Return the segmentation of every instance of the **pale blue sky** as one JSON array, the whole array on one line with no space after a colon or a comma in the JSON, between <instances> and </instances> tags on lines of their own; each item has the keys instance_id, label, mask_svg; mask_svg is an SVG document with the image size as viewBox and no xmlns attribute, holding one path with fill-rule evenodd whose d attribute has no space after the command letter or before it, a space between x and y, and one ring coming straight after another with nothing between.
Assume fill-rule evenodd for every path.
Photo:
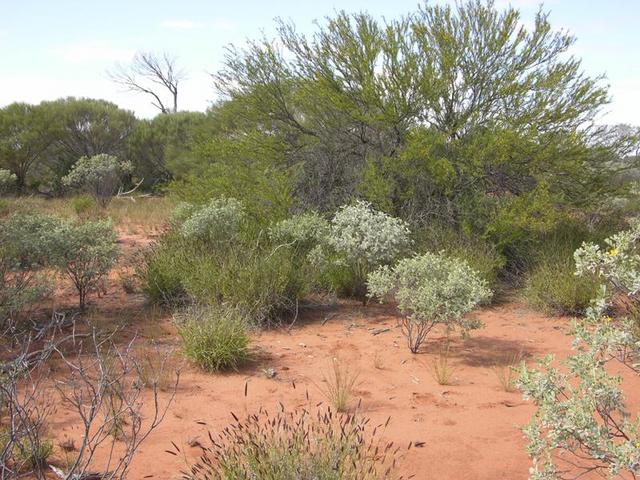
<instances>
[{"instance_id":1,"label":"pale blue sky","mask_svg":"<svg viewBox=\"0 0 640 480\"><path fill-rule=\"evenodd\" d=\"M284 0L274 1L242 0L101 0L0 0L0 106L16 101L37 102L69 95L105 98L146 117L157 113L145 97L122 91L106 77L105 71L117 62L127 62L137 50L167 51L177 55L190 76L181 87L180 109L203 110L217 97L208 74L219 69L225 46L230 43L242 44L246 39L272 33L275 17L291 18L302 31L312 32L314 19L321 19L337 10L357 11L366 10L375 15L391 18L415 9L419 0L351 0L335 1ZM553 26L566 28L579 39L571 52L583 59L584 69L591 75L606 74L613 99L601 121L608 123L628 123L640 125L640 0L589 1L585 0L547 0L543 5L550 12ZM499 7L510 3L521 9L523 21L531 21L540 2L536 0L497 0Z\"/></svg>"}]
</instances>

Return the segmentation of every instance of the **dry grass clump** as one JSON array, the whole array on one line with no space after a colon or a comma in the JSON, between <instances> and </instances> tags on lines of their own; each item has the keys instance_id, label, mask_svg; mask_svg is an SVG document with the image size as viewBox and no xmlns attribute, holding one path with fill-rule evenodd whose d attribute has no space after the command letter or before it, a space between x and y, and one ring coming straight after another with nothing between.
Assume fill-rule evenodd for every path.
<instances>
[{"instance_id":1,"label":"dry grass clump","mask_svg":"<svg viewBox=\"0 0 640 480\"><path fill-rule=\"evenodd\" d=\"M142 385L147 388L156 388L160 391L169 391L175 383L175 375L181 370L182 362L179 353L174 349L163 350L157 343L153 343L144 347L139 354L138 372Z\"/></svg>"},{"instance_id":2,"label":"dry grass clump","mask_svg":"<svg viewBox=\"0 0 640 480\"><path fill-rule=\"evenodd\" d=\"M347 364L336 358L332 358L331 365L329 374L323 375L323 380L324 386L319 387L323 394L335 409L339 412L347 412L353 397L355 387L359 376L358 372L351 370Z\"/></svg>"},{"instance_id":3,"label":"dry grass clump","mask_svg":"<svg viewBox=\"0 0 640 480\"><path fill-rule=\"evenodd\" d=\"M438 356L433 363L432 368L432 375L439 385L451 385L455 370L451 365L449 361L450 349L450 345L448 340L443 347L442 347Z\"/></svg>"},{"instance_id":4,"label":"dry grass clump","mask_svg":"<svg viewBox=\"0 0 640 480\"><path fill-rule=\"evenodd\" d=\"M210 445L205 447L199 460L181 473L184 480L254 480L372 480L393 478L400 448L381 440L381 433L390 421L372 428L368 418L355 415L337 415L329 407L312 413L305 409L287 411L283 408L274 415L263 409L241 420L232 414L236 421L216 436L209 434ZM181 454L178 450L167 452L176 455Z\"/></svg>"},{"instance_id":5,"label":"dry grass clump","mask_svg":"<svg viewBox=\"0 0 640 480\"><path fill-rule=\"evenodd\" d=\"M111 218L116 225L131 232L147 232L160 228L167 223L175 202L170 197L139 197L134 200L127 198L114 199L106 208L102 209L89 204L85 196L50 199L36 196L24 197L2 199L6 204L6 210L13 212L27 212L48 214L73 219L79 218L83 220L101 218Z\"/></svg>"},{"instance_id":6,"label":"dry grass clump","mask_svg":"<svg viewBox=\"0 0 640 480\"><path fill-rule=\"evenodd\" d=\"M519 375L517 367L518 367L524 358L524 354L521 351L517 352L513 352L506 354L501 362L493 367L492 369L502 389L506 392L513 392L517 391L517 383Z\"/></svg>"}]
</instances>

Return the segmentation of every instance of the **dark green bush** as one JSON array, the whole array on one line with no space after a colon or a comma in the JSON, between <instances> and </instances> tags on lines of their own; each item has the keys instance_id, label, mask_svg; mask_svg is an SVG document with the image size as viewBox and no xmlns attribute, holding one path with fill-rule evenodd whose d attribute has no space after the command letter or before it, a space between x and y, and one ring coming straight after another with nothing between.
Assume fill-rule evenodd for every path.
<instances>
[{"instance_id":1,"label":"dark green bush","mask_svg":"<svg viewBox=\"0 0 640 480\"><path fill-rule=\"evenodd\" d=\"M494 286L506 262L505 258L494 245L487 241L443 225L433 224L417 230L414 234L416 248L417 252L443 252L450 256L463 260L485 280L487 281L490 287Z\"/></svg>"},{"instance_id":2,"label":"dark green bush","mask_svg":"<svg viewBox=\"0 0 640 480\"><path fill-rule=\"evenodd\" d=\"M249 346L250 340L248 332L246 319L239 309L227 306L219 306L203 308L193 308L177 317L179 322L179 332L182 342L184 355L206 371L214 372L239 368L249 357Z\"/></svg>"},{"instance_id":3,"label":"dark green bush","mask_svg":"<svg viewBox=\"0 0 640 480\"><path fill-rule=\"evenodd\" d=\"M186 298L186 291L183 284L184 276L191 270L196 254L191 243L183 239L178 234L171 232L142 254L140 262L137 267L137 274L141 279L142 289L154 302L170 306L184 302Z\"/></svg>"}]
</instances>

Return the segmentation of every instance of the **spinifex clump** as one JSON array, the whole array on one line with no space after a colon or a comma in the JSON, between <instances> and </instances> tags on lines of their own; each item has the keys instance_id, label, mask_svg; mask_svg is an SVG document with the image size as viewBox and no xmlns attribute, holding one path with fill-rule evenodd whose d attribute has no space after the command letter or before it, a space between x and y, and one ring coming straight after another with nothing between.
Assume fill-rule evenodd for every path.
<instances>
[{"instance_id":1,"label":"spinifex clump","mask_svg":"<svg viewBox=\"0 0 640 480\"><path fill-rule=\"evenodd\" d=\"M313 413L305 409L287 411L283 408L273 415L264 409L241 420L232 414L235 421L216 436L209 434L211 444L203 449L203 453L199 460L181 475L186 480L206 480L221 479L247 480L251 479L274 480L361 480L389 479L393 477L400 448L382 440L380 433L389 422L370 428L370 419L361 416L335 414L330 407Z\"/></svg>"}]
</instances>

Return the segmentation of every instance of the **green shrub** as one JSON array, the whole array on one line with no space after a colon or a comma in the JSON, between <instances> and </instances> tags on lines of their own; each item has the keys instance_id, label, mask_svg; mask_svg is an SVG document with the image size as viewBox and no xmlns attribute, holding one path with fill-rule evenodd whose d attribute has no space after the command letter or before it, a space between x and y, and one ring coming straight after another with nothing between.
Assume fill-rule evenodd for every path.
<instances>
[{"instance_id":1,"label":"green shrub","mask_svg":"<svg viewBox=\"0 0 640 480\"><path fill-rule=\"evenodd\" d=\"M299 300L308 292L311 282L309 270L291 247L254 247L236 244L234 248L223 252L200 252L188 271L184 272L182 283L187 293L199 302L211 305L222 303L231 304L244 311L253 325L262 326L273 323L278 323L281 317L296 311Z\"/></svg>"},{"instance_id":2,"label":"green shrub","mask_svg":"<svg viewBox=\"0 0 640 480\"><path fill-rule=\"evenodd\" d=\"M3 195L16 185L17 176L8 170L4 169L0 169L0 195Z\"/></svg>"},{"instance_id":3,"label":"green shrub","mask_svg":"<svg viewBox=\"0 0 640 480\"><path fill-rule=\"evenodd\" d=\"M78 293L80 310L85 310L87 296L91 290L96 288L101 280L106 276L116 261L119 253L116 234L111 221L101 221L81 223L62 221L57 229L51 233L54 245L50 261L65 274L72 282Z\"/></svg>"},{"instance_id":4,"label":"green shrub","mask_svg":"<svg viewBox=\"0 0 640 480\"><path fill-rule=\"evenodd\" d=\"M216 243L223 241L230 241L235 238L239 231L241 224L245 217L244 209L238 201L232 198L221 197L213 199L202 207L196 208L188 214L181 226L180 231L184 238L190 240ZM178 214L186 214L188 210L183 207Z\"/></svg>"},{"instance_id":5,"label":"green shrub","mask_svg":"<svg viewBox=\"0 0 640 480\"><path fill-rule=\"evenodd\" d=\"M163 237L143 258L139 274L142 278L143 290L155 301L170 304L190 299L202 304L213 305L227 304L241 309L253 326L279 322L281 317L297 310L299 301L308 291L314 279L305 253L294 244L282 244L275 242L266 234L241 220L244 216L238 202L225 199L219 199L198 210L192 211L187 207L186 219L181 225L179 219L174 222L174 230Z\"/></svg>"},{"instance_id":6,"label":"green shrub","mask_svg":"<svg viewBox=\"0 0 640 480\"><path fill-rule=\"evenodd\" d=\"M321 216L317 213L313 212L293 216L278 222L269 229L269 236L275 244L284 244L293 246L305 252L308 252L328 238L330 231L329 223Z\"/></svg>"},{"instance_id":7,"label":"green shrub","mask_svg":"<svg viewBox=\"0 0 640 480\"><path fill-rule=\"evenodd\" d=\"M142 253L141 260L137 267L137 274L141 279L142 289L154 302L170 306L182 303L186 300L187 294L183 284L184 279L194 263L196 253L190 243L174 232L168 234L158 242Z\"/></svg>"},{"instance_id":8,"label":"green shrub","mask_svg":"<svg viewBox=\"0 0 640 480\"><path fill-rule=\"evenodd\" d=\"M77 216L82 219L90 217L92 212L96 209L96 202L92 197L88 196L77 196L79 197L74 197L69 200L69 204Z\"/></svg>"},{"instance_id":9,"label":"green shrub","mask_svg":"<svg viewBox=\"0 0 640 480\"><path fill-rule=\"evenodd\" d=\"M436 224L424 226L415 231L414 235L416 250L420 252L434 251L443 252L449 256L463 260L491 286L495 286L499 276L506 264L506 259L498 250L496 246L485 240L447 226Z\"/></svg>"},{"instance_id":10,"label":"green shrub","mask_svg":"<svg viewBox=\"0 0 640 480\"><path fill-rule=\"evenodd\" d=\"M527 274L523 294L529 304L533 307L542 311L547 314L576 315L583 314L597 293L599 285L598 281L589 277L579 277L575 275L575 266L572 256L562 259L554 259L544 260Z\"/></svg>"},{"instance_id":11,"label":"green shrub","mask_svg":"<svg viewBox=\"0 0 640 480\"><path fill-rule=\"evenodd\" d=\"M39 272L42 268L49 265L53 249L53 235L62 222L54 217L42 215L25 215L15 214L0 222L0 327L12 319L27 306L36 302L44 297L50 291L50 283Z\"/></svg>"},{"instance_id":12,"label":"green shrub","mask_svg":"<svg viewBox=\"0 0 640 480\"><path fill-rule=\"evenodd\" d=\"M530 422L523 430L529 441L527 450L533 461L530 469L531 479L550 479L567 478L564 474L567 465L578 467L572 472L587 472L601 478L637 478L640 474L640 419L627 404L627 399L635 393L628 389L639 376L640 339L637 328L637 317L616 314L612 302L622 300L626 304L637 305L640 285L640 223L630 229L611 236L601 245L585 242L574 254L577 275L596 276L603 283L585 317L572 323L574 352L560 363L550 354L540 360L537 366L530 369L522 362L518 386L523 391L525 398L533 402L538 409ZM623 369L630 376L623 379L619 374Z\"/></svg>"},{"instance_id":13,"label":"green shrub","mask_svg":"<svg viewBox=\"0 0 640 480\"><path fill-rule=\"evenodd\" d=\"M369 419L360 415L335 415L331 409L320 409L313 413L306 409L290 411L281 410L274 415L262 408L257 414L252 414L224 429L218 436L211 438L211 445L205 448L200 459L183 474L185 478L196 480L250 480L254 479L275 480L378 480L394 478L399 449L381 439L385 425L372 426Z\"/></svg>"},{"instance_id":14,"label":"green shrub","mask_svg":"<svg viewBox=\"0 0 640 480\"><path fill-rule=\"evenodd\" d=\"M309 257L312 264L319 270L323 272L322 277L332 282L331 286L335 291L349 292L366 302L366 283L367 275L381 265L387 265L409 252L412 242L408 225L402 220L376 210L368 202L358 201L351 205L344 205L335 214L331 221L328 235L323 243L310 252Z\"/></svg>"},{"instance_id":15,"label":"green shrub","mask_svg":"<svg viewBox=\"0 0 640 480\"><path fill-rule=\"evenodd\" d=\"M133 168L131 164L127 162L122 162L116 157L106 154L100 154L90 157L82 157L75 163L72 169L62 180L63 184L67 187L80 189L93 196L100 206L104 208L108 205L114 196L122 186L123 182L123 176L132 172Z\"/></svg>"},{"instance_id":16,"label":"green shrub","mask_svg":"<svg viewBox=\"0 0 640 480\"><path fill-rule=\"evenodd\" d=\"M420 346L435 325L444 324L448 328L459 327L464 331L478 327L479 323L464 316L478 305L488 300L492 294L484 280L463 261L456 258L450 258L442 254L425 253L414 257L401 260L392 268L385 266L370 274L368 278L369 295L383 300L387 295L393 295L403 316L401 325L412 353L417 353Z\"/></svg>"},{"instance_id":17,"label":"green shrub","mask_svg":"<svg viewBox=\"0 0 640 480\"><path fill-rule=\"evenodd\" d=\"M224 306L203 308L194 308L177 317L179 324L179 332L182 342L184 355L206 371L214 372L232 369L236 369L248 360L250 339L248 334L246 318L237 308Z\"/></svg>"}]
</instances>

